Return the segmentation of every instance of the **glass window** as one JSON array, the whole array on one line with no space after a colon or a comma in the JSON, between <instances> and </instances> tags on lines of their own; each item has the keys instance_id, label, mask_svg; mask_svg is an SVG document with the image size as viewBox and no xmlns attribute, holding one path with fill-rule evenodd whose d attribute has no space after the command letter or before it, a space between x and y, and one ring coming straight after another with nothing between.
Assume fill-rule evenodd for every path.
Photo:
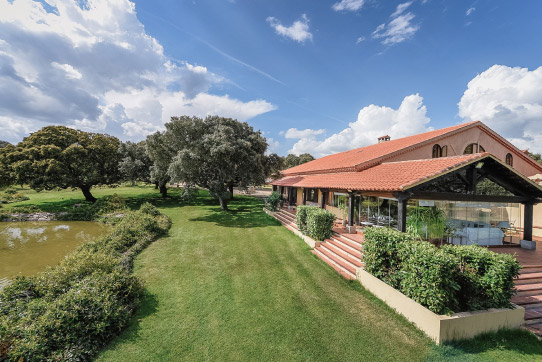
<instances>
[{"instance_id":1,"label":"glass window","mask_svg":"<svg viewBox=\"0 0 542 362\"><path fill-rule=\"evenodd\" d=\"M447 157L447 146L442 146L441 151L441 157Z\"/></svg>"},{"instance_id":2,"label":"glass window","mask_svg":"<svg viewBox=\"0 0 542 362\"><path fill-rule=\"evenodd\" d=\"M513 166L513 157L509 152L506 156L506 164L510 166Z\"/></svg>"}]
</instances>

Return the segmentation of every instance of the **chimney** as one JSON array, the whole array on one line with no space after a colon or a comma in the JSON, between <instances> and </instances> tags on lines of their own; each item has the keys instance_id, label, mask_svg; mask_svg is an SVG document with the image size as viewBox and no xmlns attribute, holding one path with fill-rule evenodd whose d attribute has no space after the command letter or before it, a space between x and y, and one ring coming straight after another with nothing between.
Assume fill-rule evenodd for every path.
<instances>
[{"instance_id":1,"label":"chimney","mask_svg":"<svg viewBox=\"0 0 542 362\"><path fill-rule=\"evenodd\" d=\"M391 137L388 135L384 135L386 136L382 136L378 138L378 143L382 143L385 142L390 141Z\"/></svg>"}]
</instances>

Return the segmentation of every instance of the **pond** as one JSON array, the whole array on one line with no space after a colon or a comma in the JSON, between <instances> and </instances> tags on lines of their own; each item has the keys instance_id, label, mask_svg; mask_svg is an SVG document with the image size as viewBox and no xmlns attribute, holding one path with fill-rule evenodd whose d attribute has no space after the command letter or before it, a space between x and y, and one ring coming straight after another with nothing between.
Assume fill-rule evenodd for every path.
<instances>
[{"instance_id":1,"label":"pond","mask_svg":"<svg viewBox=\"0 0 542 362\"><path fill-rule=\"evenodd\" d=\"M8 281L18 275L29 276L44 270L48 266L57 264L69 253L84 242L105 234L110 227L102 223L85 221L72 221L66 222L50 221L48 222L0 222L0 287Z\"/></svg>"}]
</instances>

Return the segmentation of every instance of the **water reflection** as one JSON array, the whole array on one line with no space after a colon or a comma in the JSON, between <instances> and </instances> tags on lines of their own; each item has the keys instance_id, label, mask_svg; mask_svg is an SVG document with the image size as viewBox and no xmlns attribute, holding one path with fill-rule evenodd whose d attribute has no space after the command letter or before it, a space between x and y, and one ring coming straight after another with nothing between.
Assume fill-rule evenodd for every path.
<instances>
[{"instance_id":1,"label":"water reflection","mask_svg":"<svg viewBox=\"0 0 542 362\"><path fill-rule=\"evenodd\" d=\"M20 275L29 276L43 270L49 265L53 265L57 263L67 254L83 242L102 235L107 231L108 226L100 223L72 221L68 222L0 222L0 286L5 283L7 279Z\"/></svg>"}]
</instances>

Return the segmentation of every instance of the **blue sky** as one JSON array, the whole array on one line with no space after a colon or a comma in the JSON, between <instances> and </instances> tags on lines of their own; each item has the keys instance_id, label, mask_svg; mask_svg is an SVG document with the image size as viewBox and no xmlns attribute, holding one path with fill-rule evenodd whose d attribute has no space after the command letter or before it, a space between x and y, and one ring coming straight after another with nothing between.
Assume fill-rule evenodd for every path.
<instances>
[{"instance_id":1,"label":"blue sky","mask_svg":"<svg viewBox=\"0 0 542 362\"><path fill-rule=\"evenodd\" d=\"M134 6L125 0L105 1L81 9L85 22L70 13L69 1L49 1L40 14L50 26L46 32L66 38L65 27L56 27L58 22L75 23L131 53L118 55L118 48L104 59L111 46L98 54L95 40L86 39L90 61L85 62L72 51L80 48L77 32L68 32L72 47L58 45L62 59L55 59L36 41L35 53L68 79L64 92L75 83L82 93L77 100L59 90L61 101L71 103L70 111L55 121L55 110L46 105L40 114L40 105L18 106L22 100L0 101L0 128L9 141L15 142L37 127L52 123L66 124L85 129L108 132L125 139L136 140L157 129L175 112L205 116L215 112L245 120L270 138L271 150L283 154L290 152L311 152L318 156L371 143L382 133L389 133L394 138L475 119L482 120L520 147L540 151L542 112L542 26L538 14L542 14L542 1L390 1L368 0L318 1L267 1L253 0L217 1L135 1ZM0 9L14 16L0 16L0 50L12 57L4 62L23 74L32 61L25 58L28 53L12 34L22 29L32 39L45 32L24 15L15 15L14 3L37 3L20 0L0 0ZM95 74L110 66L114 74L128 73L121 79L113 78L114 86L107 85L108 74L90 81L93 66ZM94 15L112 19L97 26L84 11L93 6ZM49 90L57 85L43 82L37 87ZM134 36L118 35L121 28ZM47 14L57 15L56 23L50 20ZM159 68L167 61L171 65L165 70ZM153 73L151 86L148 81L147 73ZM116 66L117 57L126 61ZM130 83L136 73L139 81ZM51 71L39 68L35 73Z\"/></svg>"}]
</instances>

